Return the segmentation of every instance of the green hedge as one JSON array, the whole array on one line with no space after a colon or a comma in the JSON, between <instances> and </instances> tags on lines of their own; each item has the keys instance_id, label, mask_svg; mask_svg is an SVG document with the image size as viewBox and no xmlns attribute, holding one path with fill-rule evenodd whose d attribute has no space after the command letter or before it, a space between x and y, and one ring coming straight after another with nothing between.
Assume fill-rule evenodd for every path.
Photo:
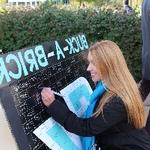
<instances>
[{"instance_id":1,"label":"green hedge","mask_svg":"<svg viewBox=\"0 0 150 150\"><path fill-rule=\"evenodd\" d=\"M103 39L108 39L112 40L117 43L121 48L124 54L128 64L129 68L137 81L141 78L141 49L142 43L140 25L140 18L136 15L131 15L115 14L111 12L91 10L69 10L61 9L54 7L46 7L42 7L38 9L34 10L23 10L15 11L15 10L0 14L0 48L5 52L23 48L38 44L43 42L66 37L71 36L75 34L81 33L85 33L91 43Z\"/></svg>"}]
</instances>

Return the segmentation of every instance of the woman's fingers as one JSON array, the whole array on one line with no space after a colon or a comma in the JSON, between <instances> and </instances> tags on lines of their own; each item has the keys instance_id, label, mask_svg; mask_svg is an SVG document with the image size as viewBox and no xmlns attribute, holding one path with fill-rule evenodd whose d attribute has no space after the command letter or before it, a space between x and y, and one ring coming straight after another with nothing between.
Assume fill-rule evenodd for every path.
<instances>
[{"instance_id":1,"label":"woman's fingers","mask_svg":"<svg viewBox=\"0 0 150 150\"><path fill-rule=\"evenodd\" d=\"M44 105L49 106L55 99L55 97L53 91L52 92L51 88L43 88L42 93L41 91L42 100L44 104Z\"/></svg>"}]
</instances>

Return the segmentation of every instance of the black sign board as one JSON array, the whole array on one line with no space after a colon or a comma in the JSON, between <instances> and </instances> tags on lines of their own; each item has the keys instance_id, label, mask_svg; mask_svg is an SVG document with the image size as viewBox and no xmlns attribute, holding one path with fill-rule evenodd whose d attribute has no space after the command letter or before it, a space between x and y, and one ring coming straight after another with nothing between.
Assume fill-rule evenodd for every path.
<instances>
[{"instance_id":1,"label":"black sign board","mask_svg":"<svg viewBox=\"0 0 150 150\"><path fill-rule=\"evenodd\" d=\"M2 105L6 113L7 118L9 122L11 129L20 150L48 150L49 148L43 143L33 134L33 130L37 128L41 124L50 117L47 113L45 107L41 101L40 91L40 87L50 86L54 91L59 91L77 78L82 76L89 80L90 78L86 71L87 65L86 59L84 59L87 53L87 50L89 47L87 40L84 34L79 35L75 36L58 41L49 42L39 45L12 52L6 54L0 55L0 96Z\"/></svg>"}]
</instances>

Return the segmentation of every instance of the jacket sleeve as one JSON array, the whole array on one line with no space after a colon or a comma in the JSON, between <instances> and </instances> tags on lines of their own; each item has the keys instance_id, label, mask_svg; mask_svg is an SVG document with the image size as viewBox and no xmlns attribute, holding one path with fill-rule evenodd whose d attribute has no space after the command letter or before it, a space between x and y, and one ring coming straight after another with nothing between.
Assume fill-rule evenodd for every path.
<instances>
[{"instance_id":1,"label":"jacket sleeve","mask_svg":"<svg viewBox=\"0 0 150 150\"><path fill-rule=\"evenodd\" d=\"M61 124L64 128L70 132L74 133L81 136L94 136L101 133L106 130L110 128L121 121L126 119L126 113L125 108L122 101L116 97L115 97L112 99L104 106L103 113L102 113L96 117L97 116L93 116L89 118L81 118L77 117L74 113L69 110L67 106L60 101L59 100L55 100L48 108L48 112L52 117L54 120Z\"/></svg>"}]
</instances>

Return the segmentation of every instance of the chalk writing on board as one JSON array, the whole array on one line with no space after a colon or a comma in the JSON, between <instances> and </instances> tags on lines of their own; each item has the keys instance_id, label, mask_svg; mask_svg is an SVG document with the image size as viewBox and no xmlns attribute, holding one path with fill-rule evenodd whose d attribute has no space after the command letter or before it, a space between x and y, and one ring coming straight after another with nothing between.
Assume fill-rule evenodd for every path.
<instances>
[{"instance_id":1,"label":"chalk writing on board","mask_svg":"<svg viewBox=\"0 0 150 150\"><path fill-rule=\"evenodd\" d=\"M68 146L70 150L82 150L82 146L81 144L80 137L74 134L67 131L60 125L51 118L50 118L46 121L35 130L34 129L34 134L44 142L50 149L55 150L68 150ZM92 91L92 90L88 82L84 77L80 77L66 87L60 91L64 95L64 99L70 110L77 114L80 118L82 115L86 110L89 104L89 96L91 95Z\"/></svg>"}]
</instances>

